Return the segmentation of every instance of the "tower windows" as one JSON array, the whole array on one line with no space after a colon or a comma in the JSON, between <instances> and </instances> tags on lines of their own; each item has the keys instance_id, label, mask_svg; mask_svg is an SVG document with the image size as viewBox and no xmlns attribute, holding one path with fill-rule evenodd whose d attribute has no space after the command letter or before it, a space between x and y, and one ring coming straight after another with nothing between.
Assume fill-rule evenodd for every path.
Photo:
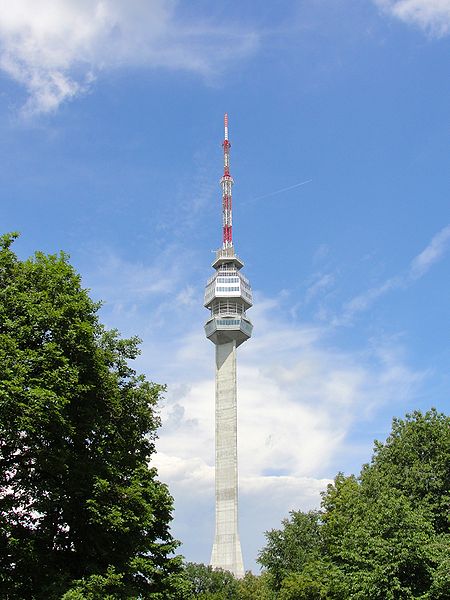
<instances>
[{"instance_id":1,"label":"tower windows","mask_svg":"<svg viewBox=\"0 0 450 600\"><path fill-rule=\"evenodd\" d=\"M237 315L241 315L245 316L245 310L244 305L245 304L228 299L223 300L217 300L212 303L211 310L211 316L221 316L219 317L230 315L230 316Z\"/></svg>"}]
</instances>

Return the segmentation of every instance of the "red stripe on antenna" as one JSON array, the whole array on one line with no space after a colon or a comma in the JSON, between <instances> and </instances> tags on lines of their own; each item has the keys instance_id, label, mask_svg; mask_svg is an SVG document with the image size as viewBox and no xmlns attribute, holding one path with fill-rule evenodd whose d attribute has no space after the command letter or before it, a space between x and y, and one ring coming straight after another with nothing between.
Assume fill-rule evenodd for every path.
<instances>
[{"instance_id":1,"label":"red stripe on antenna","mask_svg":"<svg viewBox=\"0 0 450 600\"><path fill-rule=\"evenodd\" d=\"M223 229L223 247L226 248L232 246L232 209L231 186L234 184L230 174L229 165L230 144L228 140L228 114L224 113L224 128L225 132L224 141L222 145L224 152L224 174L221 180L222 190Z\"/></svg>"}]
</instances>

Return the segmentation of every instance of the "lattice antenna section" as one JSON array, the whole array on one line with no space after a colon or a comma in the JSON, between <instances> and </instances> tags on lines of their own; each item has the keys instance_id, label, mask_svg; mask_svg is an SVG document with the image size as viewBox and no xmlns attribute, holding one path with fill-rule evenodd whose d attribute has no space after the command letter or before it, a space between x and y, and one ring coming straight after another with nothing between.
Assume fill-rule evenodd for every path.
<instances>
[{"instance_id":1,"label":"lattice antenna section","mask_svg":"<svg viewBox=\"0 0 450 600\"><path fill-rule=\"evenodd\" d=\"M222 189L223 224L223 248L229 248L233 246L232 237L232 188L234 181L230 174L230 151L231 145L228 139L228 115L224 114L224 140L222 145L224 153L224 174L220 181Z\"/></svg>"}]
</instances>

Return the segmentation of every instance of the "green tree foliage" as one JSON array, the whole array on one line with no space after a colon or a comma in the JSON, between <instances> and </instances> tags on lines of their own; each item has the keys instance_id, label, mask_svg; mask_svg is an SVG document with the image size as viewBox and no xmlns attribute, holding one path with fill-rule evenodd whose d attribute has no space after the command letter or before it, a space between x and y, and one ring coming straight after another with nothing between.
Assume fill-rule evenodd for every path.
<instances>
[{"instance_id":1,"label":"green tree foliage","mask_svg":"<svg viewBox=\"0 0 450 600\"><path fill-rule=\"evenodd\" d=\"M177 545L170 533L172 500L165 485L158 481L156 470L147 465L154 451L155 432L160 422L154 409L164 388L148 382L129 367L128 362L138 354L138 339L121 339L116 331L105 331L97 317L99 305L91 300L65 255L49 256L39 253L25 261L19 260L10 247L16 235L0 237L0 597L10 600L59 599L67 592L66 598L138 598L166 599L184 597L181 558L172 556Z\"/></svg>"},{"instance_id":2,"label":"green tree foliage","mask_svg":"<svg viewBox=\"0 0 450 600\"><path fill-rule=\"evenodd\" d=\"M304 573L293 572L286 576L282 582L280 591L278 597L281 600L320 600L326 597L324 594L324 587L322 583Z\"/></svg>"},{"instance_id":3,"label":"green tree foliage","mask_svg":"<svg viewBox=\"0 0 450 600\"><path fill-rule=\"evenodd\" d=\"M236 579L231 572L218 569L214 569L210 566L199 563L187 563L185 566L185 575L191 586L191 591L187 598L191 600L275 600L275 596L268 581L271 576L267 573L257 576L248 571L242 579Z\"/></svg>"},{"instance_id":4,"label":"green tree foliage","mask_svg":"<svg viewBox=\"0 0 450 600\"><path fill-rule=\"evenodd\" d=\"M237 600L275 600L275 596L271 588L270 581L270 575L266 572L258 576L248 571L242 579L238 581L238 589Z\"/></svg>"},{"instance_id":5,"label":"green tree foliage","mask_svg":"<svg viewBox=\"0 0 450 600\"><path fill-rule=\"evenodd\" d=\"M282 523L282 529L278 530L274 529L266 532L267 546L260 552L258 560L261 565L268 569L273 579L273 586L276 590L280 589L282 581L291 572L301 572L306 564L320 557L322 552L322 542L320 534L320 514L317 510L306 513L291 511L289 519L284 519Z\"/></svg>"},{"instance_id":6,"label":"green tree foliage","mask_svg":"<svg viewBox=\"0 0 450 600\"><path fill-rule=\"evenodd\" d=\"M395 488L401 492L415 505L419 505L430 517L434 530L438 533L449 532L450 482L450 419L433 409L425 414L417 411L403 419L393 419L392 431L384 444L376 440L374 453L371 463L363 468L362 477L365 487L375 493L380 482L384 486Z\"/></svg>"},{"instance_id":7,"label":"green tree foliage","mask_svg":"<svg viewBox=\"0 0 450 600\"><path fill-rule=\"evenodd\" d=\"M280 600L315 598L374 600L399 600L403 599L442 600L449 597L450 581L449 571L450 539L449 530L450 418L433 410L423 414L417 411L403 419L394 419L391 433L385 443L376 442L372 462L364 466L359 477L338 475L323 495L321 513L303 513L293 511L280 530L266 532L267 543L258 560L271 576L271 585Z\"/></svg>"},{"instance_id":8,"label":"green tree foliage","mask_svg":"<svg viewBox=\"0 0 450 600\"><path fill-rule=\"evenodd\" d=\"M218 569L214 569L210 566L199 563L187 563L185 566L185 575L191 586L191 598L201 600L233 600L237 597L238 591L238 583L231 572Z\"/></svg>"},{"instance_id":9,"label":"green tree foliage","mask_svg":"<svg viewBox=\"0 0 450 600\"><path fill-rule=\"evenodd\" d=\"M354 497L348 500L349 504L343 510L347 517L350 512L352 517L336 544L336 534L333 530L334 522L325 520L323 528L323 536L326 544L329 536L332 540L329 552L331 559L346 575L345 579L349 598L373 598L390 600L396 598L418 598L430 588L430 573L433 567L429 551L429 545L433 540L433 528L420 509L411 505L410 501L396 489L381 488L376 496L367 495L362 483Z\"/></svg>"}]
</instances>

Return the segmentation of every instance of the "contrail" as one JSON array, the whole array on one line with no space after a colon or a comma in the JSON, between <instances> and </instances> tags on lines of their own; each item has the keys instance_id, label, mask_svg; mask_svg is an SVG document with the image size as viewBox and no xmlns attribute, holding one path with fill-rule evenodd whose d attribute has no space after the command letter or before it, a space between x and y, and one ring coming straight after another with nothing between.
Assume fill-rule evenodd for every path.
<instances>
[{"instance_id":1,"label":"contrail","mask_svg":"<svg viewBox=\"0 0 450 600\"><path fill-rule=\"evenodd\" d=\"M312 182L312 178L308 180L304 181L285 188L280 189L276 191L251 199L249 202L255 201L269 197L285 192L290 190L304 185L310 182Z\"/></svg>"}]
</instances>

